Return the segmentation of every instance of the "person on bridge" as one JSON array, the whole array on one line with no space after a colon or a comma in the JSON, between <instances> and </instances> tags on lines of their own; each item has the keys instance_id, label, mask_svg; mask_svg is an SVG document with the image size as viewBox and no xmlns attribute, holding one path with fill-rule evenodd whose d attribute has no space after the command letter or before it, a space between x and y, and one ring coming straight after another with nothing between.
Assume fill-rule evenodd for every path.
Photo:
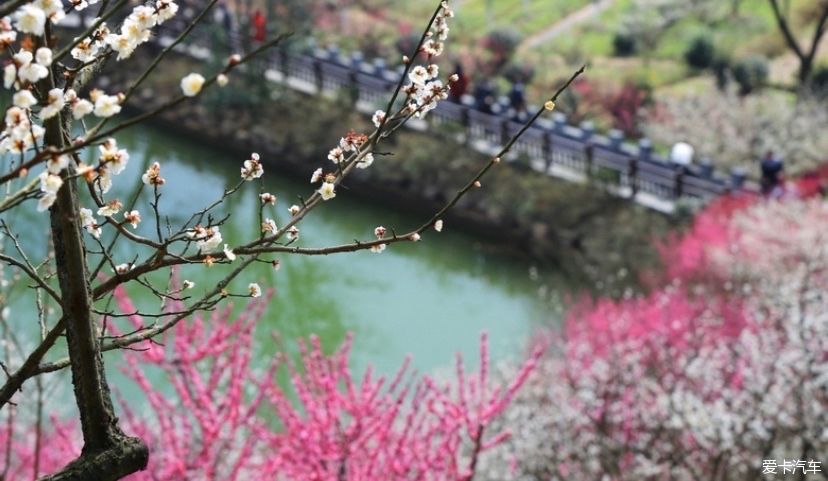
<instances>
[{"instance_id":1,"label":"person on bridge","mask_svg":"<svg viewBox=\"0 0 828 481\"><path fill-rule=\"evenodd\" d=\"M266 30L267 24L265 16L261 9L257 9L253 14L251 23L252 23L253 34L252 35L253 40L259 43L264 43L266 36Z\"/></svg>"},{"instance_id":2,"label":"person on bridge","mask_svg":"<svg viewBox=\"0 0 828 481\"><path fill-rule=\"evenodd\" d=\"M510 106L514 113L514 120L519 121L525 120L526 114L525 86L522 81L517 81L512 84L511 90L508 95Z\"/></svg>"},{"instance_id":3,"label":"person on bridge","mask_svg":"<svg viewBox=\"0 0 828 481\"><path fill-rule=\"evenodd\" d=\"M492 114L493 110L492 108L496 101L497 94L494 86L490 79L486 78L478 83L474 89L473 94L475 101L475 108L479 111L490 114Z\"/></svg>"},{"instance_id":4,"label":"person on bridge","mask_svg":"<svg viewBox=\"0 0 828 481\"><path fill-rule=\"evenodd\" d=\"M449 93L449 100L456 103L460 103L463 95L467 93L469 81L460 62L456 60L454 73L458 78L457 82L452 83Z\"/></svg>"},{"instance_id":5,"label":"person on bridge","mask_svg":"<svg viewBox=\"0 0 828 481\"><path fill-rule=\"evenodd\" d=\"M226 2L227 1L219 1L216 7L214 15L214 20L223 27L228 35L232 33L235 21L233 17L233 14Z\"/></svg>"},{"instance_id":6,"label":"person on bridge","mask_svg":"<svg viewBox=\"0 0 828 481\"><path fill-rule=\"evenodd\" d=\"M768 150L760 164L761 170L761 190L764 195L776 197L781 193L782 182L784 171L784 164L782 159L775 156L773 150Z\"/></svg>"}]
</instances>

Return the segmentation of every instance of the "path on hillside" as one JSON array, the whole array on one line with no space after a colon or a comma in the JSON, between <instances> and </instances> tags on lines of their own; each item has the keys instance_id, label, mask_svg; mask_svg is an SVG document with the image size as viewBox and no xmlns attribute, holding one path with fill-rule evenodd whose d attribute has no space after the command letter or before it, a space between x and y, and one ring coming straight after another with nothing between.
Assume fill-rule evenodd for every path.
<instances>
[{"instance_id":1,"label":"path on hillside","mask_svg":"<svg viewBox=\"0 0 828 481\"><path fill-rule=\"evenodd\" d=\"M524 40L518 47L518 53L548 42L571 29L575 26L591 19L598 15L611 6L615 0L597 0L590 3L590 4L568 15L558 22L548 28L533 35Z\"/></svg>"}]
</instances>

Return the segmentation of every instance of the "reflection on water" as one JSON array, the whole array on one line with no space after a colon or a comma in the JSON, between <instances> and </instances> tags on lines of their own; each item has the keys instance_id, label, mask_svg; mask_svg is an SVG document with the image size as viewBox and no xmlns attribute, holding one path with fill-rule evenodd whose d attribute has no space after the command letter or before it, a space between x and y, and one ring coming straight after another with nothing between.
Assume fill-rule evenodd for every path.
<instances>
[{"instance_id":1,"label":"reflection on water","mask_svg":"<svg viewBox=\"0 0 828 481\"><path fill-rule=\"evenodd\" d=\"M541 281L529 279L530 265L482 252L471 238L452 231L450 224L443 233L427 233L421 243L392 246L380 255L367 252L321 257L282 257L280 271L261 263L230 285L231 292L244 292L251 281L275 288L275 295L260 326L258 353L264 359L270 358L277 347L270 333L275 330L286 340L316 332L329 349L338 343L349 330L355 332L354 365L359 369L372 362L381 372L396 369L406 354L414 354L414 367L423 372L448 364L456 351L461 351L471 360L476 358L479 331L489 330L493 357L501 358L521 351L534 326L557 320L557 295L540 299ZM135 187L127 179L139 182L141 172L153 161L160 161L167 184L162 188L161 209L164 221L176 228L188 219L188 214L205 206L238 180L241 159L156 130L142 128L120 136L117 140L132 154L127 170L114 182L123 201L131 200ZM325 204L301 224L300 246L320 246L371 238L375 226L382 225L402 232L422 221L358 199L344 190L334 201ZM258 229L258 186L248 183L241 194L229 200L226 211L234 213L221 230L226 242L232 246L252 237ZM287 208L300 195L308 195L311 186L304 181L285 177L271 168L265 168L265 190L278 195L276 222L280 226L287 220ZM181 277L194 280L198 292L220 279L225 269L190 266L181 270ZM148 188L144 190L135 207L143 213L142 235L155 236ZM115 255L116 263L147 255L124 243ZM564 281L548 274L541 276L546 292L559 293ZM141 303L154 307L158 301L140 288L129 291ZM44 233L29 230L26 235L42 237ZM381 158L373 168L382 168Z\"/></svg>"}]
</instances>

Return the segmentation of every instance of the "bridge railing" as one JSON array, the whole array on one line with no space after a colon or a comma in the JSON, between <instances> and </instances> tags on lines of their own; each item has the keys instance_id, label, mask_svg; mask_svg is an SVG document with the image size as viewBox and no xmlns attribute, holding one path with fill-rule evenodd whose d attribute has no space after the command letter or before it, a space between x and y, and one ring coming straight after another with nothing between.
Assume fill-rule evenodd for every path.
<instances>
[{"instance_id":1,"label":"bridge railing","mask_svg":"<svg viewBox=\"0 0 828 481\"><path fill-rule=\"evenodd\" d=\"M655 152L647 138L635 144L627 143L620 131L611 131L605 135L597 134L588 121L578 126L570 125L565 115L555 112L551 121L542 119L525 132L506 161L537 172L576 181L590 181L602 184L616 194L662 211L672 212L678 200L704 202L731 190L742 188L743 177L718 173L708 166L681 166L673 164ZM267 59L271 77L311 94L328 95L348 95L357 109L367 114L384 107L402 72L401 66L392 70L381 60L368 61L359 53L346 54L334 47L319 48L312 44L302 48L280 49L273 51ZM459 103L444 101L422 121L411 122L409 126L421 130L441 129L479 152L491 155L523 125L504 112L488 113L475 109L472 100L467 96ZM195 29L195 35L180 49L193 55L193 46L199 46L206 56L218 46L209 26ZM183 27L183 23L166 23L158 38L173 36ZM241 45L240 39L233 39L232 45Z\"/></svg>"}]
</instances>

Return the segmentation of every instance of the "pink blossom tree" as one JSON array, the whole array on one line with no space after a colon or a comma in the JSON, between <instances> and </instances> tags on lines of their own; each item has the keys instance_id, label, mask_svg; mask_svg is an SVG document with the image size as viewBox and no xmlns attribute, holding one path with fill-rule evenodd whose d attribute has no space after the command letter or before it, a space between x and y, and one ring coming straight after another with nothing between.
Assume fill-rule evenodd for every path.
<instances>
[{"instance_id":1,"label":"pink blossom tree","mask_svg":"<svg viewBox=\"0 0 828 481\"><path fill-rule=\"evenodd\" d=\"M126 353L121 368L146 397L147 410L137 411L121 399L125 427L148 442L151 456L147 470L127 477L136 481L284 479L289 480L348 480L352 481L417 479L463 481L474 479L479 456L508 439L510 432L493 427L493 422L505 409L533 370L543 350L535 349L509 384L499 385L489 377L488 341L485 334L481 337L479 370L468 374L458 354L455 381L445 382L410 372L407 359L392 379L375 375L369 368L360 379L353 376L349 366L350 336L334 354L325 355L317 338L312 337L309 344L300 341L300 356L297 363L281 354L266 368L256 370L251 363L254 328L266 305L266 299L251 302L237 317L230 308L214 311L208 319L196 314L190 322L182 322L153 342L136 343L134 352ZM62 466L80 453L77 420L57 419L35 428L26 417L9 417L0 434L7 455L0 466L7 479L28 479ZM165 392L147 377L150 369L161 372L172 392ZM135 312L131 300L120 289L116 294L121 310ZM134 328L145 322L138 314L129 317ZM289 382L279 383L280 373L287 373ZM169 309L180 309L176 302Z\"/></svg>"},{"instance_id":2,"label":"pink blossom tree","mask_svg":"<svg viewBox=\"0 0 828 481\"><path fill-rule=\"evenodd\" d=\"M724 203L701 215L695 226L664 249L666 254L677 248L684 263L671 284L642 297L582 304L570 312L558 355L545 356L527 387L505 415L505 422L521 433L485 464L495 480L513 473L533 479L615 479L744 480L760 478L767 468L763 460L782 461L794 459L802 462L797 474L818 474L821 453L828 452L828 318L824 226L828 216L828 205L822 199L750 203L739 208ZM522 461L516 470L501 469L513 458Z\"/></svg>"}]
</instances>

